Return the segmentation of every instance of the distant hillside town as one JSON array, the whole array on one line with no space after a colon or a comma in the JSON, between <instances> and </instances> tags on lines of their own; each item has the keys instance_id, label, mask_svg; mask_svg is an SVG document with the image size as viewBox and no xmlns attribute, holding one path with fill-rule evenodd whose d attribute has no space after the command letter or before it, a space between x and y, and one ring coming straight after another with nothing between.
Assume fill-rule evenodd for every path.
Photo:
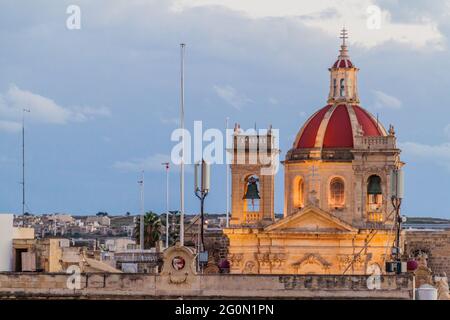
<instances>
[{"instance_id":1,"label":"distant hillside town","mask_svg":"<svg viewBox=\"0 0 450 320\"><path fill-rule=\"evenodd\" d=\"M12 269L19 272L28 271L62 272L67 266L75 264L82 266L81 271L108 272L117 271L128 272L157 273L162 265L162 252L168 246L172 246L179 241L179 211L171 211L168 218L165 213L159 214L150 211L145 214L144 248L139 247L139 222L140 216L129 213L111 216L105 212L99 212L93 215L84 215L80 216L63 213L44 214L40 215L27 213L13 216L13 264ZM204 225L205 244L211 252L216 265L226 258L226 242L222 231L226 223L226 214L205 214ZM200 233L200 215L185 215L185 243L194 247L198 246ZM166 238L167 229L169 233Z\"/></svg>"},{"instance_id":2,"label":"distant hillside town","mask_svg":"<svg viewBox=\"0 0 450 320\"><path fill-rule=\"evenodd\" d=\"M59 237L79 239L100 239L114 237L134 238L134 231L140 215L128 213L121 215L110 215L105 212L99 212L94 215L72 215L68 213L36 214L25 213L24 215L18 215L14 216L14 226L24 228L33 228L36 238L55 237ZM425 217L409 217L403 228L413 227L416 229L432 228L436 229L441 228L450 228L450 220L437 218ZM206 214L205 227L210 229L214 228L219 229L225 227L226 219L225 214ZM185 215L186 222L188 226L194 222L196 215ZM162 225L165 226L166 214L162 212L159 216ZM169 224L174 225L173 217L170 217ZM162 228L162 236L165 236L165 228ZM275 218L281 218L283 214L278 214Z\"/></svg>"},{"instance_id":3,"label":"distant hillside town","mask_svg":"<svg viewBox=\"0 0 450 320\"><path fill-rule=\"evenodd\" d=\"M57 237L79 239L99 239L117 237L134 238L136 226L139 221L139 215L133 214L129 212L123 215L110 215L106 212L98 212L97 214L91 215L73 215L68 213L36 214L25 213L24 215L14 215L14 226L21 228L33 228L37 239L49 237ZM224 227L226 222L225 214L205 214L205 228L210 229L220 229ZM179 227L178 211L172 211L169 215L169 228L174 229ZM151 211L147 214L152 214L158 217L161 224L161 238L165 238L166 213L156 214ZM196 225L198 216L186 214L185 217L185 223L189 231L191 223Z\"/></svg>"}]
</instances>

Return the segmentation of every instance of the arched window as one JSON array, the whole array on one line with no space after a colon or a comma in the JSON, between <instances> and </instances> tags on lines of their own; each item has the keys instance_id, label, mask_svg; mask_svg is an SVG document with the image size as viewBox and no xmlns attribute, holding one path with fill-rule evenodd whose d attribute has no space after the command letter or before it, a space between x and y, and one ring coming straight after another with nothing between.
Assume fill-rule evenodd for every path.
<instances>
[{"instance_id":1,"label":"arched window","mask_svg":"<svg viewBox=\"0 0 450 320\"><path fill-rule=\"evenodd\" d=\"M340 207L344 206L345 196L344 181L340 178L334 178L331 180L330 187L330 205L333 207Z\"/></svg>"},{"instance_id":2,"label":"arched window","mask_svg":"<svg viewBox=\"0 0 450 320\"><path fill-rule=\"evenodd\" d=\"M333 97L337 96L336 95L337 89L337 80L335 79L333 79Z\"/></svg>"},{"instance_id":3,"label":"arched window","mask_svg":"<svg viewBox=\"0 0 450 320\"><path fill-rule=\"evenodd\" d=\"M344 81L346 80L342 79L340 81L340 96L343 97L344 97Z\"/></svg>"},{"instance_id":4,"label":"arched window","mask_svg":"<svg viewBox=\"0 0 450 320\"><path fill-rule=\"evenodd\" d=\"M297 208L303 208L304 206L304 182L302 178L301 177L297 177L294 181L294 194L293 192L294 200L294 206Z\"/></svg>"}]
</instances>

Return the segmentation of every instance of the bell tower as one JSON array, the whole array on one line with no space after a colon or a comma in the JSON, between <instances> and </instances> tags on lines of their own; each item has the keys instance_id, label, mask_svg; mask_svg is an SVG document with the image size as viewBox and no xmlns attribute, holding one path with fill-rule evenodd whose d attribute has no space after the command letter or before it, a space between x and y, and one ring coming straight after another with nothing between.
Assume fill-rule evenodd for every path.
<instances>
[{"instance_id":1,"label":"bell tower","mask_svg":"<svg viewBox=\"0 0 450 320\"><path fill-rule=\"evenodd\" d=\"M266 225L274 221L274 172L273 168L279 151L275 148L274 137L271 127L265 134L259 134L254 130L242 131L238 123L234 127L232 152L231 174L232 200L230 224L235 226L244 224L249 225Z\"/></svg>"}]
</instances>

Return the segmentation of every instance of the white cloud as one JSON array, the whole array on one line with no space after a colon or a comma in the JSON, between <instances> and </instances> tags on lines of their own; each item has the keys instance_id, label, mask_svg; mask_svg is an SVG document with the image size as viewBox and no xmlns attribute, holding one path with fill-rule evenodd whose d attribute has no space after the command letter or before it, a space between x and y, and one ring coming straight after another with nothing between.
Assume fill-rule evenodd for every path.
<instances>
[{"instance_id":1,"label":"white cloud","mask_svg":"<svg viewBox=\"0 0 450 320\"><path fill-rule=\"evenodd\" d=\"M407 142L399 144L402 151L407 157L411 157L415 159L420 159L435 163L444 166L450 170L450 143L444 143L437 145L430 145L412 142Z\"/></svg>"},{"instance_id":2,"label":"white cloud","mask_svg":"<svg viewBox=\"0 0 450 320\"><path fill-rule=\"evenodd\" d=\"M402 102L397 98L393 96L387 94L381 91L376 90L372 90L375 96L375 100L374 105L377 108L387 108L398 109L402 107Z\"/></svg>"},{"instance_id":3,"label":"white cloud","mask_svg":"<svg viewBox=\"0 0 450 320\"><path fill-rule=\"evenodd\" d=\"M401 143L402 149L410 155L425 158L435 158L446 159L450 160L450 143L445 143L438 145L430 145L412 142L404 142L406 143Z\"/></svg>"},{"instance_id":4,"label":"white cloud","mask_svg":"<svg viewBox=\"0 0 450 320\"><path fill-rule=\"evenodd\" d=\"M136 158L124 161L116 161L112 166L115 170L126 172L137 172L146 171L161 172L165 169L162 163L170 162L170 170L173 172L180 172L180 166L173 164L169 155L157 153L157 154L152 155L145 158ZM192 173L194 170L194 166L191 164L185 164L185 173Z\"/></svg>"},{"instance_id":5,"label":"white cloud","mask_svg":"<svg viewBox=\"0 0 450 320\"><path fill-rule=\"evenodd\" d=\"M125 161L118 161L113 164L113 168L117 169L121 171L134 172L138 172L143 170L146 171L161 171L163 168L162 163L170 162L170 156L163 154L157 154L144 158L137 158Z\"/></svg>"},{"instance_id":6,"label":"white cloud","mask_svg":"<svg viewBox=\"0 0 450 320\"><path fill-rule=\"evenodd\" d=\"M20 88L13 84L11 85L6 93L0 95L0 116L10 120L20 119L23 109L27 109L31 111L26 117L32 120L40 123L61 124L65 124L69 122L77 122L90 120L100 116L109 116L110 112L108 108L104 107L99 108L85 107L74 107L70 108L59 105L53 100L43 96Z\"/></svg>"},{"instance_id":7,"label":"white cloud","mask_svg":"<svg viewBox=\"0 0 450 320\"><path fill-rule=\"evenodd\" d=\"M217 95L226 102L238 110L241 110L242 107L253 101L245 96L245 95L238 93L236 89L229 85L219 86L214 84L213 88Z\"/></svg>"},{"instance_id":8,"label":"white cloud","mask_svg":"<svg viewBox=\"0 0 450 320\"><path fill-rule=\"evenodd\" d=\"M72 115L73 115L72 119L75 121L83 121L92 120L96 118L97 117L107 117L111 116L111 113L109 109L105 107L94 108L90 107L73 107L72 110Z\"/></svg>"},{"instance_id":9,"label":"white cloud","mask_svg":"<svg viewBox=\"0 0 450 320\"><path fill-rule=\"evenodd\" d=\"M402 23L393 21L391 13L387 9L377 6L380 10L380 29L369 29L367 25L372 13L367 11L369 7L376 5L375 0L348 0L344 1L326 0L312 1L282 0L276 1L266 0L176 0L171 8L175 12L181 12L187 8L205 6L221 6L241 13L253 19L257 19L273 17L298 17L305 25L319 29L335 37L344 24L350 31L349 43L357 43L368 48L376 46L388 41L393 41L410 45L415 48L442 49L444 38L437 26L436 22L424 16L415 23Z\"/></svg>"},{"instance_id":10,"label":"white cloud","mask_svg":"<svg viewBox=\"0 0 450 320\"><path fill-rule=\"evenodd\" d=\"M0 120L0 131L3 131L12 133L19 132L21 129L21 125L19 122L9 121Z\"/></svg>"}]
</instances>

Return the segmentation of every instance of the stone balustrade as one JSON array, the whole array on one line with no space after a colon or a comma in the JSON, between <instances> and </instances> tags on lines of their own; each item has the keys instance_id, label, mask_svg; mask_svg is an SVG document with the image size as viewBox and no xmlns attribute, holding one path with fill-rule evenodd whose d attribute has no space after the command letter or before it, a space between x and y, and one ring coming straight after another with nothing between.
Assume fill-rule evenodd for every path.
<instances>
[{"instance_id":1,"label":"stone balustrade","mask_svg":"<svg viewBox=\"0 0 450 320\"><path fill-rule=\"evenodd\" d=\"M368 212L367 217L368 222L373 223L382 223L384 220L384 214L381 210L379 211L374 211Z\"/></svg>"},{"instance_id":2,"label":"stone balustrade","mask_svg":"<svg viewBox=\"0 0 450 320\"><path fill-rule=\"evenodd\" d=\"M62 273L47 274L43 273L0 273L0 299L64 298L75 299L79 298L88 299L137 299L150 298L154 299L175 298L193 299L198 298L263 298L280 299L284 298L297 299L316 299L320 298L341 299L413 299L414 280L412 275L381 275L379 289L369 289L368 283L372 280L368 276L336 275L243 275L221 274L187 275L175 281L170 275L91 273L80 275L80 289L69 289L67 285L69 275Z\"/></svg>"},{"instance_id":3,"label":"stone balustrade","mask_svg":"<svg viewBox=\"0 0 450 320\"><path fill-rule=\"evenodd\" d=\"M244 219L246 223L255 223L259 221L260 219L260 213L258 212L247 211L249 212L245 212L245 216Z\"/></svg>"},{"instance_id":4,"label":"stone balustrade","mask_svg":"<svg viewBox=\"0 0 450 320\"><path fill-rule=\"evenodd\" d=\"M396 148L395 137L393 136L356 136L355 139L355 149L394 149Z\"/></svg>"}]
</instances>

